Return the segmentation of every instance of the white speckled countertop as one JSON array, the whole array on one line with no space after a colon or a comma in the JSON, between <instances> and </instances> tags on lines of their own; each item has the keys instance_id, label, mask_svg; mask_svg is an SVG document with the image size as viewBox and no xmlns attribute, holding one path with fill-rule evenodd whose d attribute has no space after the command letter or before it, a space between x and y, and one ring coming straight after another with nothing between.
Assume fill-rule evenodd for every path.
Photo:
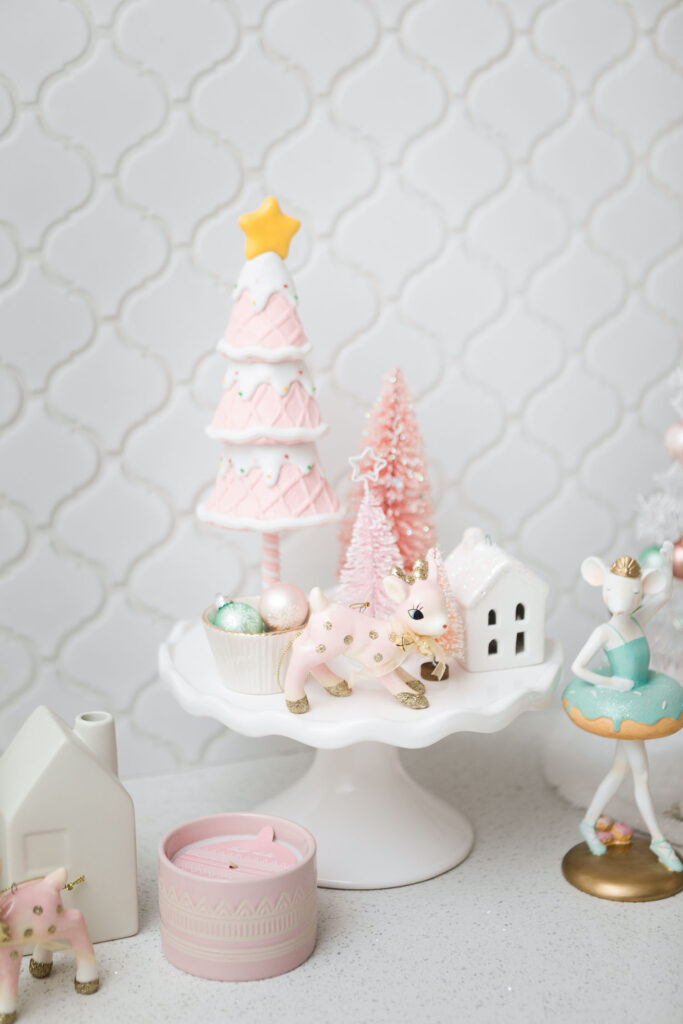
<instances>
[{"instance_id":1,"label":"white speckled countertop","mask_svg":"<svg viewBox=\"0 0 683 1024\"><path fill-rule=\"evenodd\" d=\"M128 784L137 807L142 928L136 937L96 946L103 985L98 993L88 998L74 994L72 961L58 955L52 977L42 982L29 978L26 959L22 968L18 1024L64 1020L72 1024L149 1024L277 1021L281 1024L430 1024L434 1022L594 1022L607 1016L624 1024L645 1020L662 1024L680 1024L683 1001L681 972L683 895L648 904L620 904L597 900L572 889L561 876L560 858L577 839L578 814L546 785L538 767L538 736L545 722L544 714L527 714L499 735L454 735L428 749L404 752L405 763L414 776L446 799L455 794L457 805L473 820L478 838L467 862L434 880L400 889L373 891L319 890L319 943L311 959L291 974L254 983L219 983L196 979L173 968L161 956L156 899L156 845L163 832L186 819L223 810L245 810L293 780L303 769L309 753L251 761L176 775L134 780Z\"/></svg>"}]
</instances>

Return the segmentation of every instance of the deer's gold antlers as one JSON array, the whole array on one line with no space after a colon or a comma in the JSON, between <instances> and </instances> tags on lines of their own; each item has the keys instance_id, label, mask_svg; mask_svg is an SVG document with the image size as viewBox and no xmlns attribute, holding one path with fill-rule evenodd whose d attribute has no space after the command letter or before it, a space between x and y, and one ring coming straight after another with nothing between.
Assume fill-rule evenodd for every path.
<instances>
[{"instance_id":1,"label":"deer's gold antlers","mask_svg":"<svg viewBox=\"0 0 683 1024\"><path fill-rule=\"evenodd\" d=\"M412 571L407 573L399 566L393 566L390 572L393 575L404 581L407 585L413 585L418 580L427 580L429 568L427 561L423 559L419 559L414 562Z\"/></svg>"}]
</instances>

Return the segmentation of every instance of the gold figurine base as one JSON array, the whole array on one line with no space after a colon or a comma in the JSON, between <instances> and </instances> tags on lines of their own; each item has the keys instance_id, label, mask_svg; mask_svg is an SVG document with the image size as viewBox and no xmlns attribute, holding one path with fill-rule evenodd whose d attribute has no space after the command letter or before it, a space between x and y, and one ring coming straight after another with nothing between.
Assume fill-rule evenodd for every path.
<instances>
[{"instance_id":1,"label":"gold figurine base","mask_svg":"<svg viewBox=\"0 0 683 1024\"><path fill-rule=\"evenodd\" d=\"M634 837L629 844L607 845L606 854L598 856L591 853L585 842L581 842L568 851L562 861L562 871L567 881L580 890L598 898L626 902L643 902L667 898L683 890L683 872L672 872L660 863L649 847L649 839Z\"/></svg>"}]
</instances>

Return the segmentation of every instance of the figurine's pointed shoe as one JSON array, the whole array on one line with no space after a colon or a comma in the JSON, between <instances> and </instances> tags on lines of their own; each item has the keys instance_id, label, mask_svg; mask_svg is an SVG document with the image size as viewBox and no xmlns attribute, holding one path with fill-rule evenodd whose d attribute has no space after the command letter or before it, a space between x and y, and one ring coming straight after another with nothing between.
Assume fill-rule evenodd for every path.
<instances>
[{"instance_id":1,"label":"figurine's pointed shoe","mask_svg":"<svg viewBox=\"0 0 683 1024\"><path fill-rule=\"evenodd\" d=\"M599 856L606 854L606 846L601 842L596 833L595 827L587 821L583 820L579 825L579 830L590 850L592 854Z\"/></svg>"},{"instance_id":2,"label":"figurine's pointed shoe","mask_svg":"<svg viewBox=\"0 0 683 1024\"><path fill-rule=\"evenodd\" d=\"M683 864L669 842L664 838L657 840L653 840L650 844L650 848L662 864L671 871L678 872L683 871Z\"/></svg>"},{"instance_id":3,"label":"figurine's pointed shoe","mask_svg":"<svg viewBox=\"0 0 683 1024\"><path fill-rule=\"evenodd\" d=\"M289 711L294 714L302 714L308 712L310 709L309 701L305 694L303 697L292 701L286 699L286 706Z\"/></svg>"},{"instance_id":4,"label":"figurine's pointed shoe","mask_svg":"<svg viewBox=\"0 0 683 1024\"><path fill-rule=\"evenodd\" d=\"M341 679L339 682L331 686L325 688L329 694L335 697L346 697L352 695L352 690L349 686L346 680Z\"/></svg>"},{"instance_id":5,"label":"figurine's pointed shoe","mask_svg":"<svg viewBox=\"0 0 683 1024\"><path fill-rule=\"evenodd\" d=\"M424 683L414 678L410 678L404 680L407 685L417 694L425 694L426 690Z\"/></svg>"},{"instance_id":6,"label":"figurine's pointed shoe","mask_svg":"<svg viewBox=\"0 0 683 1024\"><path fill-rule=\"evenodd\" d=\"M429 707L429 703L426 697L422 694L411 692L412 693L402 692L395 695L396 700L406 707L413 709L423 709Z\"/></svg>"}]
</instances>

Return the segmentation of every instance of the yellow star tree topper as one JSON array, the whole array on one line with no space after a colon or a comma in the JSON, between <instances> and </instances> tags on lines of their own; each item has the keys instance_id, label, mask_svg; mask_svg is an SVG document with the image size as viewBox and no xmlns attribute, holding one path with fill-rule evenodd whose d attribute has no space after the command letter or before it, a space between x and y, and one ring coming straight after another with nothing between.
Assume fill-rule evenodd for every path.
<instances>
[{"instance_id":1,"label":"yellow star tree topper","mask_svg":"<svg viewBox=\"0 0 683 1024\"><path fill-rule=\"evenodd\" d=\"M300 227L300 221L283 214L277 201L273 196L268 196L257 210L240 216L238 222L246 236L245 255L247 259L252 259L265 252L274 252L285 260L287 256L291 240Z\"/></svg>"}]
</instances>

